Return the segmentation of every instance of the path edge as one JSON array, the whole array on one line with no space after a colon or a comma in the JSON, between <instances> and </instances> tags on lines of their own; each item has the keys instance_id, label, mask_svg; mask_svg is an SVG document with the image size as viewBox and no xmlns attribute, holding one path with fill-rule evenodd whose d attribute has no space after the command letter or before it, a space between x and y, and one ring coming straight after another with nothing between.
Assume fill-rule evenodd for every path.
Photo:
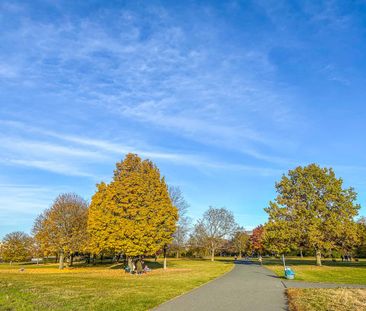
<instances>
[{"instance_id":1,"label":"path edge","mask_svg":"<svg viewBox=\"0 0 366 311\"><path fill-rule=\"evenodd\" d=\"M177 296L173 297L166 301L165 301L158 305L150 309L147 310L149 311L153 311L159 307L176 299L183 296L188 294L204 286L221 278L232 272L235 267L235 263L233 262L232 268L228 271L223 274L219 275L219 276L204 283L196 287L192 288L192 289Z\"/></svg>"}]
</instances>

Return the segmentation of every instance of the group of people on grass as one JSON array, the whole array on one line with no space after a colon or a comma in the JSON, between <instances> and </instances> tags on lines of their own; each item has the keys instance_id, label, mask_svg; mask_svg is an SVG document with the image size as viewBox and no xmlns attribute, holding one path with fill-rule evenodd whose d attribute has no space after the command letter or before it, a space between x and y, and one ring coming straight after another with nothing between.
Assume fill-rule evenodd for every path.
<instances>
[{"instance_id":1,"label":"group of people on grass","mask_svg":"<svg viewBox=\"0 0 366 311\"><path fill-rule=\"evenodd\" d=\"M125 267L125 271L131 274L141 274L149 272L151 270L143 260L144 259L139 258L138 259L132 260L130 260L126 268Z\"/></svg>"}]
</instances>

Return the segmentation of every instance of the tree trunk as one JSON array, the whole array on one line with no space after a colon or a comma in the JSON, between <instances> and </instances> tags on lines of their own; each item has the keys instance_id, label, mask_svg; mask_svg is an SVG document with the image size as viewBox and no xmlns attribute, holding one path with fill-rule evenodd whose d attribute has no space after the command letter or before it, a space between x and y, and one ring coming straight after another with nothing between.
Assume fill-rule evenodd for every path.
<instances>
[{"instance_id":1,"label":"tree trunk","mask_svg":"<svg viewBox=\"0 0 366 311\"><path fill-rule=\"evenodd\" d=\"M167 248L168 247L164 246L164 258L163 269L166 270L167 266Z\"/></svg>"},{"instance_id":2,"label":"tree trunk","mask_svg":"<svg viewBox=\"0 0 366 311\"><path fill-rule=\"evenodd\" d=\"M179 250L177 248L176 257L177 258L179 258Z\"/></svg>"},{"instance_id":3,"label":"tree trunk","mask_svg":"<svg viewBox=\"0 0 366 311\"><path fill-rule=\"evenodd\" d=\"M55 258L55 263L58 263L59 261L59 257L57 252Z\"/></svg>"},{"instance_id":4,"label":"tree trunk","mask_svg":"<svg viewBox=\"0 0 366 311\"><path fill-rule=\"evenodd\" d=\"M73 266L73 264L74 254L71 254L70 257L69 266Z\"/></svg>"},{"instance_id":5,"label":"tree trunk","mask_svg":"<svg viewBox=\"0 0 366 311\"><path fill-rule=\"evenodd\" d=\"M242 251L240 249L239 253L239 257L241 260L242 256Z\"/></svg>"},{"instance_id":6,"label":"tree trunk","mask_svg":"<svg viewBox=\"0 0 366 311\"><path fill-rule=\"evenodd\" d=\"M303 258L303 252L301 248L300 251L300 257Z\"/></svg>"},{"instance_id":7,"label":"tree trunk","mask_svg":"<svg viewBox=\"0 0 366 311\"><path fill-rule=\"evenodd\" d=\"M316 265L318 266L322 266L321 257L321 253L318 249L316 252Z\"/></svg>"},{"instance_id":8,"label":"tree trunk","mask_svg":"<svg viewBox=\"0 0 366 311\"><path fill-rule=\"evenodd\" d=\"M211 253L211 260L213 263L214 260L215 250L216 249L212 248Z\"/></svg>"},{"instance_id":9,"label":"tree trunk","mask_svg":"<svg viewBox=\"0 0 366 311\"><path fill-rule=\"evenodd\" d=\"M59 269L63 269L64 267L64 253L65 252L61 251L59 257Z\"/></svg>"}]
</instances>

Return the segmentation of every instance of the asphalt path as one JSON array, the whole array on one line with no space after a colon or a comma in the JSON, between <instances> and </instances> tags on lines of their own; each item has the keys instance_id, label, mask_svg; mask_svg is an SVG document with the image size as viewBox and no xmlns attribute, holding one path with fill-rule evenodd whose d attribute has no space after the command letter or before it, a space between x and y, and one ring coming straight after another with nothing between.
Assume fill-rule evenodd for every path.
<instances>
[{"instance_id":1,"label":"asphalt path","mask_svg":"<svg viewBox=\"0 0 366 311\"><path fill-rule=\"evenodd\" d=\"M236 261L235 267L228 273L208 283L189 292L164 303L153 310L158 311L217 311L222 310L235 311L239 310L244 311L250 311L254 310L261 311L274 311L287 310L287 301L285 295L285 288L366 288L366 285L348 284L307 282L292 280L291 281L277 276L271 271L264 267L249 261Z\"/></svg>"},{"instance_id":2,"label":"asphalt path","mask_svg":"<svg viewBox=\"0 0 366 311\"><path fill-rule=\"evenodd\" d=\"M270 310L268 311L287 310L287 304L285 296L285 289L284 285L279 277L269 270L258 265L243 261L238 261L230 272L206 284L161 305L154 309L157 311L166 311L170 310L179 311L211 311L226 310L230 311L245 310L251 311L255 310L262 311Z\"/></svg>"}]
</instances>

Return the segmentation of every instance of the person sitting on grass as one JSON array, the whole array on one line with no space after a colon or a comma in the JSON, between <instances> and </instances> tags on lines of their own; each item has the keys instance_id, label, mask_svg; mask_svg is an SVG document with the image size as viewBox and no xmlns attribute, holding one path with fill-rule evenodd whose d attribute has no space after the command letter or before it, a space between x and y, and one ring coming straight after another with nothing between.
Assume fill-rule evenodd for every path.
<instances>
[{"instance_id":1,"label":"person sitting on grass","mask_svg":"<svg viewBox=\"0 0 366 311\"><path fill-rule=\"evenodd\" d=\"M126 265L125 271L131 274L133 274L135 269L135 266L132 260L130 262L129 260L127 267Z\"/></svg>"},{"instance_id":2,"label":"person sitting on grass","mask_svg":"<svg viewBox=\"0 0 366 311\"><path fill-rule=\"evenodd\" d=\"M146 273L151 271L151 270L147 265L146 263L144 266L144 272Z\"/></svg>"},{"instance_id":3,"label":"person sitting on grass","mask_svg":"<svg viewBox=\"0 0 366 311\"><path fill-rule=\"evenodd\" d=\"M136 263L136 270L137 274L141 274L143 273L143 269L142 264L140 259L138 259Z\"/></svg>"}]
</instances>

